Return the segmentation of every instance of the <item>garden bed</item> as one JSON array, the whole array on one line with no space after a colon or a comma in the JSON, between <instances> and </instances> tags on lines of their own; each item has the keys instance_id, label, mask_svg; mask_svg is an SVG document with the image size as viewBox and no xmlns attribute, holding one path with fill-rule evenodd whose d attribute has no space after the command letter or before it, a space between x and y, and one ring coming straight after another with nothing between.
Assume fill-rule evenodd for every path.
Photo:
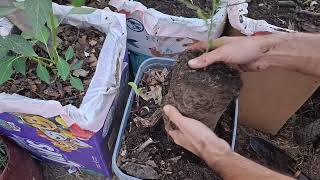
<instances>
[{"instance_id":1,"label":"garden bed","mask_svg":"<svg viewBox=\"0 0 320 180\"><path fill-rule=\"evenodd\" d=\"M318 90L297 112L286 124L280 131L277 135L274 136L257 131L246 127L240 126L238 133L238 143L236 147L236 151L242 155L255 161L260 164L268 167L274 170L278 171L283 172L283 169L280 169L279 166L287 166L284 164L271 164L265 159L255 153L250 146L249 141L250 137L247 135L261 137L271 142L283 150L296 161L296 170L300 170L306 175L313 180L318 180L320 176L320 153L320 138L312 144L308 144L300 145L297 141L301 135L297 134L301 129L320 118L319 107L320 109L320 91ZM312 132L304 132L309 134Z\"/></svg>"},{"instance_id":2,"label":"garden bed","mask_svg":"<svg viewBox=\"0 0 320 180\"><path fill-rule=\"evenodd\" d=\"M38 79L36 73L37 64L29 61L27 65L29 67L26 76L19 73L16 73L11 80L0 86L0 92L10 93L10 94L14 93L28 97L45 100L57 100L63 105L71 104L77 107L79 107L87 89L95 72L95 68L97 65L98 58L105 39L105 34L93 28L85 29L79 29L70 25L64 25L59 28L58 36L62 41L58 49L60 54L64 54L71 45L75 51L75 56L70 64L78 64L83 61L83 65L73 72L73 75L77 76L83 80L84 88L84 93L71 86L70 82L64 81L57 77L53 77L50 84L45 83ZM43 51L43 49L38 46L36 52L43 57L47 57L47 53Z\"/></svg>"},{"instance_id":3,"label":"garden bed","mask_svg":"<svg viewBox=\"0 0 320 180\"><path fill-rule=\"evenodd\" d=\"M309 32L313 33L316 32L320 32L320 0L310 0L306 1L296 0L256 0L250 2L248 8L248 17L258 20L266 20L270 24L280 27L297 31L304 32Z\"/></svg>"},{"instance_id":4,"label":"garden bed","mask_svg":"<svg viewBox=\"0 0 320 180\"><path fill-rule=\"evenodd\" d=\"M168 79L172 76L167 68L158 68L156 69L149 69L143 76L138 87L153 91L149 95L153 97L146 101L144 95L135 98L129 117L128 124L124 133L124 137L122 141L121 149L117 157L117 166L125 173L131 176L144 179L221 179L211 168L207 166L205 162L183 148L175 144L165 131L165 125L162 117L161 104L158 104L167 93L169 84ZM216 127L216 133L231 144L232 130L232 110L227 110L222 116Z\"/></svg>"}]
</instances>

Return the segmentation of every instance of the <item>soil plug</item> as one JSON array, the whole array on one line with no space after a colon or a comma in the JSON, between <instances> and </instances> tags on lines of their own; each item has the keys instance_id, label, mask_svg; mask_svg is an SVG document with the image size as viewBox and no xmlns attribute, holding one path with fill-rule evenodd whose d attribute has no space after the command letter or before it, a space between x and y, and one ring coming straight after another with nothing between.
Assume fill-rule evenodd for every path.
<instances>
[{"instance_id":1,"label":"soil plug","mask_svg":"<svg viewBox=\"0 0 320 180\"><path fill-rule=\"evenodd\" d=\"M169 104L175 106L183 115L200 121L207 125L210 129L214 130L218 121L232 100L239 96L240 91L242 84L239 71L232 68L223 63L219 63L213 64L204 69L195 70L190 68L188 65L188 61L196 57L200 56L203 52L195 51L185 51L178 57L178 61L172 72L168 93L164 99L164 104ZM175 129L168 120L165 120L166 130Z\"/></svg>"}]
</instances>

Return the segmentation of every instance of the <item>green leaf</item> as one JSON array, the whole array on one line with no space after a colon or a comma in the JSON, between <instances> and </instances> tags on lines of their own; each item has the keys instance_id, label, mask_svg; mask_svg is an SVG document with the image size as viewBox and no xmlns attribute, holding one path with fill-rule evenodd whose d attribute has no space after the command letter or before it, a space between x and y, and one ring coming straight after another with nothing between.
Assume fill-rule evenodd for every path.
<instances>
[{"instance_id":1,"label":"green leaf","mask_svg":"<svg viewBox=\"0 0 320 180\"><path fill-rule=\"evenodd\" d=\"M59 58L59 59L56 66L58 71L58 73L63 80L65 81L68 77L70 73L70 67L67 61L61 58Z\"/></svg>"},{"instance_id":2,"label":"green leaf","mask_svg":"<svg viewBox=\"0 0 320 180\"><path fill-rule=\"evenodd\" d=\"M25 55L23 56L28 56L32 57L33 56L37 56L37 55L33 49L32 44L22 37L23 36L17 35L8 35L10 36L3 37L3 39L0 43L6 48L9 50L11 50L18 54Z\"/></svg>"},{"instance_id":3,"label":"green leaf","mask_svg":"<svg viewBox=\"0 0 320 180\"><path fill-rule=\"evenodd\" d=\"M38 33L42 31L42 27L44 26L48 19L50 13L51 15L52 11L52 1L50 0L25 0L25 14L32 26L33 31L36 33Z\"/></svg>"},{"instance_id":4,"label":"green leaf","mask_svg":"<svg viewBox=\"0 0 320 180\"><path fill-rule=\"evenodd\" d=\"M39 62L36 70L37 74L37 75L41 80L49 84L50 82L50 76L48 70L40 63Z\"/></svg>"},{"instance_id":5,"label":"green leaf","mask_svg":"<svg viewBox=\"0 0 320 180\"><path fill-rule=\"evenodd\" d=\"M198 17L204 20L208 20L209 19L209 15L205 12L199 8L198 10L197 8L197 13Z\"/></svg>"},{"instance_id":6,"label":"green leaf","mask_svg":"<svg viewBox=\"0 0 320 180\"><path fill-rule=\"evenodd\" d=\"M34 39L35 38L33 33L31 32L29 32L25 31L21 33L21 35L24 39L28 40L29 39Z\"/></svg>"},{"instance_id":7,"label":"green leaf","mask_svg":"<svg viewBox=\"0 0 320 180\"><path fill-rule=\"evenodd\" d=\"M84 91L84 87L82 82L79 78L71 76L70 78L70 82L72 86L80 91Z\"/></svg>"},{"instance_id":8,"label":"green leaf","mask_svg":"<svg viewBox=\"0 0 320 180\"><path fill-rule=\"evenodd\" d=\"M0 59L6 56L8 52L9 51L5 48L2 48L0 44Z\"/></svg>"},{"instance_id":9,"label":"green leaf","mask_svg":"<svg viewBox=\"0 0 320 180\"><path fill-rule=\"evenodd\" d=\"M51 31L54 29L58 28L59 24L59 22L56 16L52 15L51 14L47 21L47 25Z\"/></svg>"},{"instance_id":10,"label":"green leaf","mask_svg":"<svg viewBox=\"0 0 320 180\"><path fill-rule=\"evenodd\" d=\"M45 26L43 26L42 30L38 33L35 34L35 39L36 39L41 42L45 44L46 46L47 44L49 39L50 33L47 27Z\"/></svg>"},{"instance_id":11,"label":"green leaf","mask_svg":"<svg viewBox=\"0 0 320 180\"><path fill-rule=\"evenodd\" d=\"M16 11L16 8L15 7L7 6L0 6L0 17L4 17Z\"/></svg>"},{"instance_id":12,"label":"green leaf","mask_svg":"<svg viewBox=\"0 0 320 180\"><path fill-rule=\"evenodd\" d=\"M137 88L139 87L133 82L129 82L128 84L132 89L135 93L135 94L139 96L141 93L141 88Z\"/></svg>"},{"instance_id":13,"label":"green leaf","mask_svg":"<svg viewBox=\"0 0 320 180\"><path fill-rule=\"evenodd\" d=\"M71 60L74 56L74 51L72 47L70 46L67 50L65 54L66 61L67 61Z\"/></svg>"},{"instance_id":14,"label":"green leaf","mask_svg":"<svg viewBox=\"0 0 320 180\"><path fill-rule=\"evenodd\" d=\"M96 9L92 8L86 8L78 7L74 7L74 8L70 10L68 14L89 14L93 13Z\"/></svg>"},{"instance_id":15,"label":"green leaf","mask_svg":"<svg viewBox=\"0 0 320 180\"><path fill-rule=\"evenodd\" d=\"M26 75L26 58L24 57L22 57L17 59L13 62L13 66L16 71L24 75Z\"/></svg>"},{"instance_id":16,"label":"green leaf","mask_svg":"<svg viewBox=\"0 0 320 180\"><path fill-rule=\"evenodd\" d=\"M85 5L85 0L72 0L71 2L71 6L72 5L76 7L80 7Z\"/></svg>"},{"instance_id":17,"label":"green leaf","mask_svg":"<svg viewBox=\"0 0 320 180\"><path fill-rule=\"evenodd\" d=\"M71 69L70 67L71 70L76 70L81 68L83 64L84 61L82 60L78 60L75 64L71 65Z\"/></svg>"},{"instance_id":18,"label":"green leaf","mask_svg":"<svg viewBox=\"0 0 320 180\"><path fill-rule=\"evenodd\" d=\"M10 79L10 78L13 73L13 69L12 64L16 57L15 57L9 56L11 57L6 57L6 58L1 60L0 63L0 85L1 85Z\"/></svg>"},{"instance_id":19,"label":"green leaf","mask_svg":"<svg viewBox=\"0 0 320 180\"><path fill-rule=\"evenodd\" d=\"M25 9L24 1L20 2L12 2L14 6L18 9L23 10Z\"/></svg>"}]
</instances>

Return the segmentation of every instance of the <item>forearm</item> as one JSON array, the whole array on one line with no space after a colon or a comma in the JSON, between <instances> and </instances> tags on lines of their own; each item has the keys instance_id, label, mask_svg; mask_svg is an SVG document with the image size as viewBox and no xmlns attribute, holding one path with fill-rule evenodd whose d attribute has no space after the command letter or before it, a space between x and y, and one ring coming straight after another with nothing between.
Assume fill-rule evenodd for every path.
<instances>
[{"instance_id":1,"label":"forearm","mask_svg":"<svg viewBox=\"0 0 320 180\"><path fill-rule=\"evenodd\" d=\"M228 180L243 180L241 179L250 180L255 180L259 179L268 180L288 180L292 179L292 178L280 174L260 165L250 160L245 158L238 154L233 152L231 152L225 157L221 158L217 160L208 161L208 164L217 172L221 175L223 179Z\"/></svg>"},{"instance_id":2,"label":"forearm","mask_svg":"<svg viewBox=\"0 0 320 180\"><path fill-rule=\"evenodd\" d=\"M285 34L278 34L261 37L265 39L262 42L263 46L268 50L262 55L261 59L268 61L269 65L276 67L281 67L301 72L307 74L318 76L320 77L320 34L293 33L289 33Z\"/></svg>"}]
</instances>

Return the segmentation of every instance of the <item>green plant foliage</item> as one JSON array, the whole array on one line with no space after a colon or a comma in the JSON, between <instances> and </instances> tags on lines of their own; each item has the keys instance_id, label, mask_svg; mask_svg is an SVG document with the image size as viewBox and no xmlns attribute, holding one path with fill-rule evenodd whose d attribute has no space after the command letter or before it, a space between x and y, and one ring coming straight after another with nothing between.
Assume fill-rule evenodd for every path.
<instances>
[{"instance_id":1,"label":"green plant foliage","mask_svg":"<svg viewBox=\"0 0 320 180\"><path fill-rule=\"evenodd\" d=\"M71 2L71 6L72 5L76 7L80 7L85 5L85 0L72 0Z\"/></svg>"},{"instance_id":2,"label":"green plant foliage","mask_svg":"<svg viewBox=\"0 0 320 180\"><path fill-rule=\"evenodd\" d=\"M20 35L11 35L4 37L0 37L0 85L1 85L10 79L14 72L17 72L26 75L27 68L27 61L33 61L37 64L36 73L39 79L49 84L52 74L56 74L64 81L68 80L73 87L83 92L84 89L82 81L78 78L71 75L73 70L80 69L84 61L78 61L74 64L69 64L75 55L73 48L70 46L64 54L59 54L57 49L58 45L57 38L57 34L59 26L63 21L65 17L59 19L53 15L52 0L26 0L23 2L15 2L12 6L0 7L0 17L5 16L19 9L26 17L32 28L32 32L24 32ZM89 14L96 10L92 8L87 8L75 7L67 14ZM45 48L47 55L44 57L40 57L35 51L33 47L36 43ZM79 6L84 0L75 0L73 4Z\"/></svg>"},{"instance_id":3,"label":"green plant foliage","mask_svg":"<svg viewBox=\"0 0 320 180\"><path fill-rule=\"evenodd\" d=\"M141 92L142 92L142 88L138 88L138 86L133 82L129 82L128 84L132 89L135 93L136 95L140 96Z\"/></svg>"}]
</instances>

